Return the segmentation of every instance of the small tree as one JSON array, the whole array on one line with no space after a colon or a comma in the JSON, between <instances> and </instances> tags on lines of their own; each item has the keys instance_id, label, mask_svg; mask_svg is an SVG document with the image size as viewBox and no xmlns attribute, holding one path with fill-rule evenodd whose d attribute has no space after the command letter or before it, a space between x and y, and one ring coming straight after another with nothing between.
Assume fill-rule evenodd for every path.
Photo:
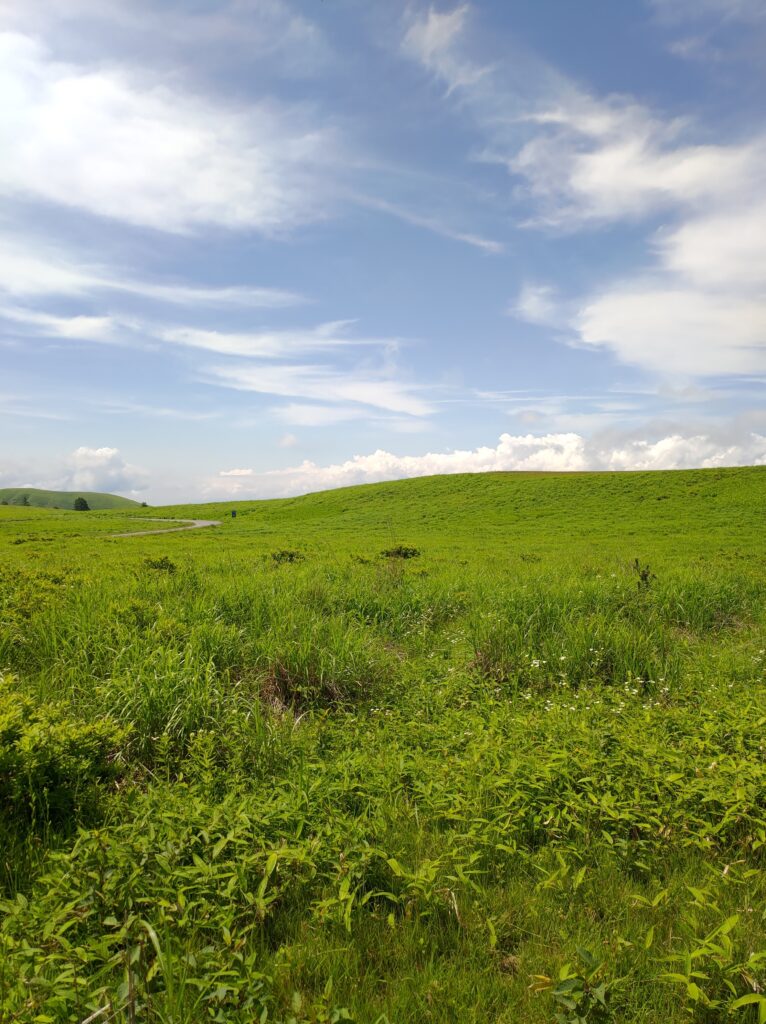
<instances>
[{"instance_id":1,"label":"small tree","mask_svg":"<svg viewBox=\"0 0 766 1024\"><path fill-rule=\"evenodd\" d=\"M89 511L90 509L89 505L85 498L78 496L75 500L72 508L76 511Z\"/></svg>"},{"instance_id":2,"label":"small tree","mask_svg":"<svg viewBox=\"0 0 766 1024\"><path fill-rule=\"evenodd\" d=\"M22 495L20 504L24 507L29 507L29 499L27 494L23 494L25 495Z\"/></svg>"}]
</instances>

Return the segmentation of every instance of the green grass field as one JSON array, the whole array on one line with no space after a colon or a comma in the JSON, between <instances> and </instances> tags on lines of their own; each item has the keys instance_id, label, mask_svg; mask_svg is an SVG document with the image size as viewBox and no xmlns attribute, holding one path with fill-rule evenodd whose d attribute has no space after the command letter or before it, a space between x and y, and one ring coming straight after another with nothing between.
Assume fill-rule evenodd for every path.
<instances>
[{"instance_id":1,"label":"green grass field","mask_svg":"<svg viewBox=\"0 0 766 1024\"><path fill-rule=\"evenodd\" d=\"M0 503L12 506L23 506L25 499L30 507L72 510L77 497L84 497L91 510L122 509L132 509L140 507L140 503L118 495L98 492L76 492L49 490L34 488L0 488Z\"/></svg>"},{"instance_id":2,"label":"green grass field","mask_svg":"<svg viewBox=\"0 0 766 1024\"><path fill-rule=\"evenodd\" d=\"M679 1023L766 1020L766 467L645 474L499 474L441 477L353 488L279 501L81 513L0 507L0 1022L316 1022ZM142 527L141 516L221 519L220 527L163 536L113 537Z\"/></svg>"}]
</instances>

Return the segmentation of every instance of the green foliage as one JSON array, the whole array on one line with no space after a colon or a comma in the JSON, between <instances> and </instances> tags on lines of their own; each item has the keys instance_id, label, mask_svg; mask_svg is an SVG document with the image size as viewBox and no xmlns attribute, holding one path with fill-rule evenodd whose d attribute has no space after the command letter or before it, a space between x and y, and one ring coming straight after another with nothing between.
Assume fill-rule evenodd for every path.
<instances>
[{"instance_id":1,"label":"green foliage","mask_svg":"<svg viewBox=\"0 0 766 1024\"><path fill-rule=\"evenodd\" d=\"M295 550L283 549L281 550L272 552L271 557L272 561L278 564L288 563L287 564L303 561L306 558L304 554Z\"/></svg>"},{"instance_id":2,"label":"green foliage","mask_svg":"<svg viewBox=\"0 0 766 1024\"><path fill-rule=\"evenodd\" d=\"M144 558L144 565L148 568L161 572L165 572L174 575L177 570L177 566L166 554L157 558Z\"/></svg>"},{"instance_id":3,"label":"green foliage","mask_svg":"<svg viewBox=\"0 0 766 1024\"><path fill-rule=\"evenodd\" d=\"M381 557L390 558L411 559L419 556L420 552L417 548L400 544L396 546L386 549L381 552Z\"/></svg>"},{"instance_id":4,"label":"green foliage","mask_svg":"<svg viewBox=\"0 0 766 1024\"><path fill-rule=\"evenodd\" d=\"M93 1014L124 1024L399 1022L530 1024L635 1021L645 1024L766 1020L766 872L766 770L762 738L766 715L766 470L745 469L667 474L483 475L377 485L275 502L241 503L233 526L226 506L160 511L161 515L224 520L218 529L156 537L115 537L142 524L116 511L85 516L9 506L0 509L0 640L2 752L0 779L0 1015L5 1023L79 1024ZM408 536L420 557L379 557L394 536Z\"/></svg>"},{"instance_id":5,"label":"green foliage","mask_svg":"<svg viewBox=\"0 0 766 1024\"><path fill-rule=\"evenodd\" d=\"M120 771L118 754L125 737L125 731L107 717L90 723L73 720L64 706L56 703L37 704L22 693L16 679L11 676L0 676L0 806L7 821L61 824L90 806L101 784L114 780Z\"/></svg>"},{"instance_id":6,"label":"green foliage","mask_svg":"<svg viewBox=\"0 0 766 1024\"><path fill-rule=\"evenodd\" d=\"M90 511L90 507L86 499L81 496L79 496L74 499L73 507L72 505L74 511Z\"/></svg>"},{"instance_id":7,"label":"green foliage","mask_svg":"<svg viewBox=\"0 0 766 1024\"><path fill-rule=\"evenodd\" d=\"M614 984L604 980L605 964L586 948L580 947L577 951L577 966L567 963L562 966L555 980L545 975L535 975L531 989L535 992L550 992L556 1011L555 1018L556 1024L597 1024L611 1019L608 1003Z\"/></svg>"}]
</instances>

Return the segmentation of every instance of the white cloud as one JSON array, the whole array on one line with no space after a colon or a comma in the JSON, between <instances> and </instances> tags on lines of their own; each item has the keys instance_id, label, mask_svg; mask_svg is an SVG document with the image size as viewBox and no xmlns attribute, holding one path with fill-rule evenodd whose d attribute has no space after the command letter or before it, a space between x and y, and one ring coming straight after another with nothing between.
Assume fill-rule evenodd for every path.
<instances>
[{"instance_id":1,"label":"white cloud","mask_svg":"<svg viewBox=\"0 0 766 1024\"><path fill-rule=\"evenodd\" d=\"M124 293L161 302L191 306L231 306L277 308L296 305L305 301L302 296L288 290L250 286L206 287L175 283L150 282L135 278L131 273L86 263L69 253L63 253L29 239L0 237L0 290L17 297L67 296L82 297L101 292Z\"/></svg>"},{"instance_id":2,"label":"white cloud","mask_svg":"<svg viewBox=\"0 0 766 1024\"><path fill-rule=\"evenodd\" d=\"M693 125L685 120L663 118L627 96L592 97L559 72L505 40L510 49L507 61L492 66L471 56L471 41L466 31L467 7L461 7L446 15L430 11L411 24L403 40L403 51L448 84L448 93L459 90L459 110L473 119L487 141L482 159L506 167L512 176L524 182L523 196L536 202L539 208L528 222L560 227L638 218L660 210L698 207L726 196L733 200L762 191L766 142L762 137L729 144L699 144L693 137Z\"/></svg>"},{"instance_id":3,"label":"white cloud","mask_svg":"<svg viewBox=\"0 0 766 1024\"><path fill-rule=\"evenodd\" d=\"M115 325L109 316L83 316L62 317L22 308L0 305L0 317L32 328L47 337L57 337L93 341L108 341L112 339Z\"/></svg>"},{"instance_id":4,"label":"white cloud","mask_svg":"<svg viewBox=\"0 0 766 1024\"><path fill-rule=\"evenodd\" d=\"M329 403L350 404L414 416L425 416L432 412L432 406L419 395L420 389L387 377L378 377L354 370L346 372L332 367L317 365L261 365L241 364L213 366L207 372L210 381L233 389Z\"/></svg>"},{"instance_id":5,"label":"white cloud","mask_svg":"<svg viewBox=\"0 0 766 1024\"><path fill-rule=\"evenodd\" d=\"M746 203L740 208L719 210L689 218L677 228L658 236L657 243L663 266L668 270L683 277L702 289L729 289L742 293L750 292L763 294L766 289L766 204L762 201L754 204Z\"/></svg>"},{"instance_id":6,"label":"white cloud","mask_svg":"<svg viewBox=\"0 0 766 1024\"><path fill-rule=\"evenodd\" d=\"M405 54L419 61L429 71L446 82L449 94L457 88L474 86L489 72L489 68L474 64L462 54L460 44L466 28L470 7L465 4L449 12L438 12L431 6L425 16L417 17L410 24L402 42L402 49Z\"/></svg>"},{"instance_id":7,"label":"white cloud","mask_svg":"<svg viewBox=\"0 0 766 1024\"><path fill-rule=\"evenodd\" d=\"M584 303L571 324L584 344L609 348L620 359L664 375L677 374L693 377L708 375L754 374L766 372L766 205L762 202L732 207L725 206L687 219L676 228L659 234L656 240L657 266L653 273L610 285Z\"/></svg>"},{"instance_id":8,"label":"white cloud","mask_svg":"<svg viewBox=\"0 0 766 1024\"><path fill-rule=\"evenodd\" d=\"M528 57L518 70L516 56L495 68L474 58L464 6L446 15L422 14L406 33L404 50L459 93L458 110L472 118L487 143L482 159L505 167L522 186L516 193L530 210L525 225L569 230L642 219L662 213L669 221L648 245L651 263L625 279L602 284L588 297L557 302L549 286L527 283L509 312L528 321L558 329L569 327L580 344L608 349L620 360L663 375L760 374L766 367L766 125L752 131L750 137L715 143L698 141L699 127L688 119L668 118L625 96L593 97L540 61ZM766 7L746 0L701 0L702 7L742 19ZM680 11L682 3L666 4Z\"/></svg>"},{"instance_id":9,"label":"white cloud","mask_svg":"<svg viewBox=\"0 0 766 1024\"><path fill-rule=\"evenodd\" d=\"M354 321L344 320L325 323L301 329L230 333L183 327L155 329L154 336L171 343L229 355L264 358L282 358L301 353L326 351L354 346L373 346L396 347L399 339L387 338L353 338L343 333Z\"/></svg>"},{"instance_id":10,"label":"white cloud","mask_svg":"<svg viewBox=\"0 0 766 1024\"><path fill-rule=\"evenodd\" d=\"M543 326L558 326L563 322L560 307L555 288L550 285L544 285L527 283L523 285L515 304L508 308L509 314L531 323Z\"/></svg>"},{"instance_id":11,"label":"white cloud","mask_svg":"<svg viewBox=\"0 0 766 1024\"><path fill-rule=\"evenodd\" d=\"M713 201L738 200L744 193L753 194L762 182L766 145L762 139L727 145L696 145L681 140L686 127L681 122L663 122L638 105L617 99L598 102L573 92L561 98L560 106L528 116L527 121L541 130L515 152L502 159L512 173L525 179L529 196L540 204L540 212L530 220L553 226L575 226L587 221L602 222L640 218L660 209L697 208Z\"/></svg>"},{"instance_id":12,"label":"white cloud","mask_svg":"<svg viewBox=\"0 0 766 1024\"><path fill-rule=\"evenodd\" d=\"M64 475L52 485L56 489L114 492L133 495L146 489L148 481L146 472L127 462L117 448L107 447L94 448L82 446L74 451L70 457Z\"/></svg>"},{"instance_id":13,"label":"white cloud","mask_svg":"<svg viewBox=\"0 0 766 1024\"><path fill-rule=\"evenodd\" d=\"M202 422L220 418L223 413L214 411L209 412L163 406L157 406L129 401L112 400L93 403L108 413L121 414L126 413L154 418L194 422Z\"/></svg>"},{"instance_id":14,"label":"white cloud","mask_svg":"<svg viewBox=\"0 0 766 1024\"><path fill-rule=\"evenodd\" d=\"M253 228L269 234L322 217L334 180L326 172L330 159L340 175L341 144L330 126L300 109L263 101L237 109L114 69L89 70L55 62L38 42L25 35L0 33L0 92L5 100L0 111L0 191L8 196L50 201L138 225L179 233L212 224L228 228Z\"/></svg>"},{"instance_id":15,"label":"white cloud","mask_svg":"<svg viewBox=\"0 0 766 1024\"><path fill-rule=\"evenodd\" d=\"M584 344L609 348L624 362L645 367L661 374L703 375L750 374L766 371L766 303L687 288L670 286L650 281L612 287L585 305L575 319L574 325Z\"/></svg>"},{"instance_id":16,"label":"white cloud","mask_svg":"<svg viewBox=\"0 0 766 1024\"><path fill-rule=\"evenodd\" d=\"M80 52L90 47L97 53L105 40L121 52L136 53L146 62L166 63L168 52L175 55L180 47L187 61L201 65L200 72L207 70L206 65L243 53L261 66L267 63L272 74L301 77L312 74L327 64L333 55L328 42L315 23L297 13L284 0L219 0L214 4L159 6L152 0L68 0L56 3L49 0L25 0L22 4L9 1L0 4L0 25L8 29L33 33L48 32L56 39L57 45Z\"/></svg>"},{"instance_id":17,"label":"white cloud","mask_svg":"<svg viewBox=\"0 0 766 1024\"><path fill-rule=\"evenodd\" d=\"M221 470L218 475L222 477L249 477L253 475L253 470L250 468L234 468L230 470Z\"/></svg>"},{"instance_id":18,"label":"white cloud","mask_svg":"<svg viewBox=\"0 0 766 1024\"><path fill-rule=\"evenodd\" d=\"M278 442L279 448L288 448L296 446L298 444L298 440L297 436L291 433L286 433L279 438Z\"/></svg>"},{"instance_id":19,"label":"white cloud","mask_svg":"<svg viewBox=\"0 0 766 1024\"><path fill-rule=\"evenodd\" d=\"M423 228L439 236L466 244L492 254L498 254L504 251L504 245L500 242L469 231L462 231L448 223L446 219L431 215L426 215L414 212L401 205L380 198L364 197L360 196L356 199L361 205L384 212L406 223Z\"/></svg>"},{"instance_id":20,"label":"white cloud","mask_svg":"<svg viewBox=\"0 0 766 1024\"><path fill-rule=\"evenodd\" d=\"M362 418L366 415L365 409L359 406L343 405L328 405L317 403L310 404L295 402L289 402L272 410L275 416L286 423L295 426L327 426Z\"/></svg>"},{"instance_id":21,"label":"white cloud","mask_svg":"<svg viewBox=\"0 0 766 1024\"><path fill-rule=\"evenodd\" d=\"M250 495L262 497L288 495L365 483L438 474L529 471L640 470L766 464L766 436L745 430L737 440L705 434L672 434L653 440L641 438L607 440L589 439L577 433L502 435L496 446L425 454L418 456L401 456L382 450L354 457L341 463L323 466L308 460L289 468L256 475L245 485L236 480L222 489L220 480L208 482L208 494Z\"/></svg>"}]
</instances>

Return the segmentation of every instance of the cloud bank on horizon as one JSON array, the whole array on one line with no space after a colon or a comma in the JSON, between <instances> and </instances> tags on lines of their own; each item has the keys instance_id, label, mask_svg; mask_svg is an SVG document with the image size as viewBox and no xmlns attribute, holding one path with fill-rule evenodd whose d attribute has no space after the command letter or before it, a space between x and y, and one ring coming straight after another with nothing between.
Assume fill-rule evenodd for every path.
<instances>
[{"instance_id":1,"label":"cloud bank on horizon","mask_svg":"<svg viewBox=\"0 0 766 1024\"><path fill-rule=\"evenodd\" d=\"M527 469L638 469L766 463L766 112L763 107L766 8L760 0L648 0L629 5L601 4L590 14L547 0L521 12L506 4L301 5L291 0L212 0L185 12L168 0L73 0L57 7L33 0L0 8L0 135L4 156L0 172L0 482L116 491L154 501L282 494L429 473Z\"/></svg>"}]
</instances>

